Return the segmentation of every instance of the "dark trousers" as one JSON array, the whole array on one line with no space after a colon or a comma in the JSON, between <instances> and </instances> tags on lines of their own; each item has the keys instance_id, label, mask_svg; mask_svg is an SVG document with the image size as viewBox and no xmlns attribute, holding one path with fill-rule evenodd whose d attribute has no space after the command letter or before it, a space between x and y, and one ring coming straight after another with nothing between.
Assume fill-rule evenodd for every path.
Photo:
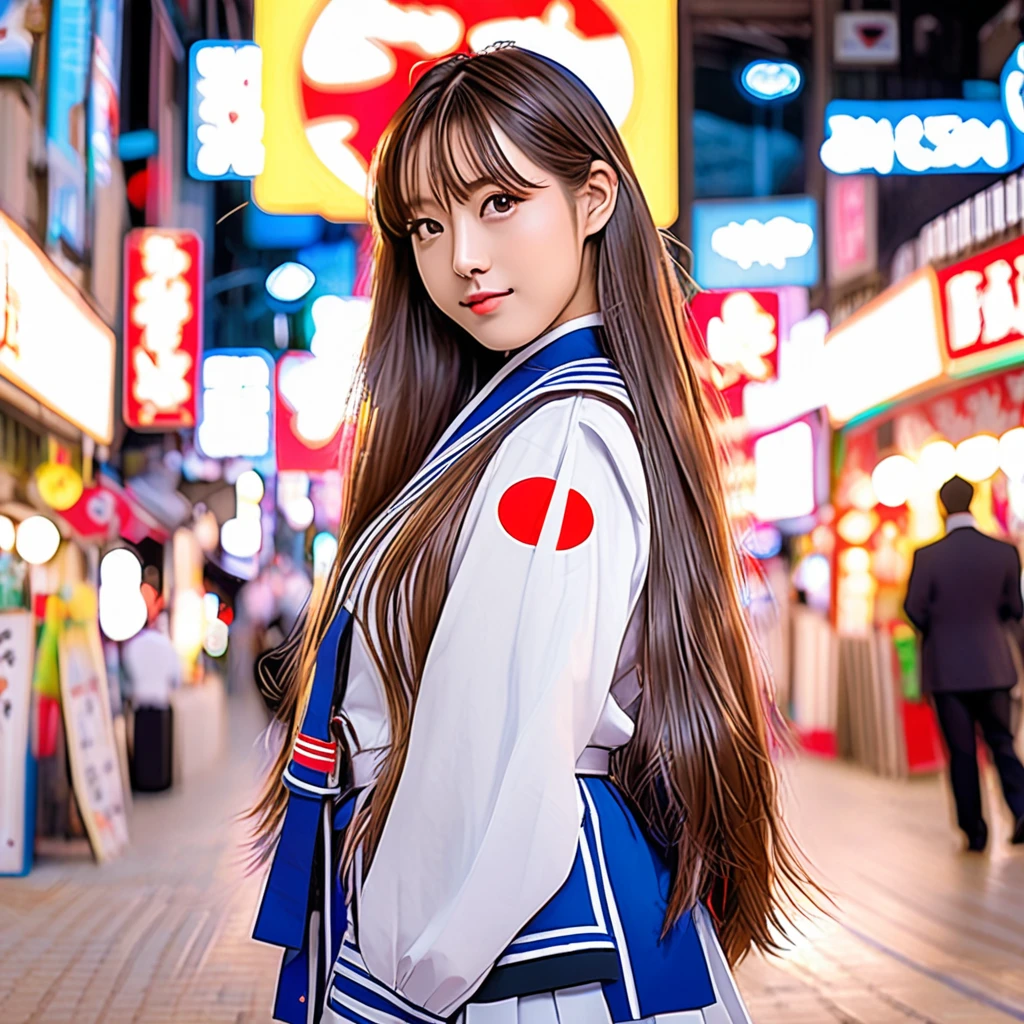
<instances>
[{"instance_id":1,"label":"dark trousers","mask_svg":"<svg viewBox=\"0 0 1024 1024\"><path fill-rule=\"evenodd\" d=\"M1024 767L1016 755L1010 723L1011 715L1010 690L1002 689L967 692L936 693L932 695L937 715L949 753L951 782L957 811L958 825L970 839L979 839L984 832L984 826L977 758L976 729L979 725L998 772L1004 796L1016 820L1024 819Z\"/></svg>"}]
</instances>

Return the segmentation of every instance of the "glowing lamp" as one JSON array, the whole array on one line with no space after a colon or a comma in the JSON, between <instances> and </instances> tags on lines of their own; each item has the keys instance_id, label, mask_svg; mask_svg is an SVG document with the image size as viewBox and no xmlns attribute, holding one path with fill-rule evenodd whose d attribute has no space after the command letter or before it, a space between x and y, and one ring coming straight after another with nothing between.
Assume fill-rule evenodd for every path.
<instances>
[{"instance_id":1,"label":"glowing lamp","mask_svg":"<svg viewBox=\"0 0 1024 1024\"><path fill-rule=\"evenodd\" d=\"M939 440L925 445L918 454L917 464L923 478L931 488L937 490L948 480L956 474L956 452L952 444L947 441Z\"/></svg>"},{"instance_id":2,"label":"glowing lamp","mask_svg":"<svg viewBox=\"0 0 1024 1024\"><path fill-rule=\"evenodd\" d=\"M1000 448L998 440L993 435L979 434L963 440L956 448L956 464L957 474L969 481L978 482L988 479L998 470L1000 463Z\"/></svg>"},{"instance_id":3,"label":"glowing lamp","mask_svg":"<svg viewBox=\"0 0 1024 1024\"><path fill-rule=\"evenodd\" d=\"M870 568L870 555L864 547L853 547L844 551L840 556L840 565L844 572L851 574L858 574L867 573Z\"/></svg>"},{"instance_id":4,"label":"glowing lamp","mask_svg":"<svg viewBox=\"0 0 1024 1024\"><path fill-rule=\"evenodd\" d=\"M22 521L17 528L15 544L18 555L26 562L35 565L42 565L49 561L56 553L60 543L60 534L55 524L44 516L35 515Z\"/></svg>"},{"instance_id":5,"label":"glowing lamp","mask_svg":"<svg viewBox=\"0 0 1024 1024\"><path fill-rule=\"evenodd\" d=\"M128 548L117 548L107 553L100 562L99 615L100 626L105 636L116 642L126 641L137 634L146 624L148 617L146 601L140 589L142 578L142 566L136 555Z\"/></svg>"},{"instance_id":6,"label":"glowing lamp","mask_svg":"<svg viewBox=\"0 0 1024 1024\"><path fill-rule=\"evenodd\" d=\"M840 537L848 544L859 545L866 543L873 533L878 523L878 516L875 512L855 509L846 513L839 521L837 525L837 531Z\"/></svg>"},{"instance_id":7,"label":"glowing lamp","mask_svg":"<svg viewBox=\"0 0 1024 1024\"><path fill-rule=\"evenodd\" d=\"M257 504L262 500L264 493L264 487L263 480L255 470L247 470L241 473L235 483L236 501L240 504L244 503Z\"/></svg>"},{"instance_id":8,"label":"glowing lamp","mask_svg":"<svg viewBox=\"0 0 1024 1024\"><path fill-rule=\"evenodd\" d=\"M12 520L6 516L0 516L0 551L8 552L14 549L16 536L15 526Z\"/></svg>"},{"instance_id":9,"label":"glowing lamp","mask_svg":"<svg viewBox=\"0 0 1024 1024\"><path fill-rule=\"evenodd\" d=\"M258 554L262 546L262 531L260 518L233 518L225 522L221 528L221 544L225 552L239 558L249 558Z\"/></svg>"},{"instance_id":10,"label":"glowing lamp","mask_svg":"<svg viewBox=\"0 0 1024 1024\"><path fill-rule=\"evenodd\" d=\"M911 460L902 455L893 455L882 460L875 468L871 477L872 486L879 503L891 507L898 507L905 504L913 488L917 468Z\"/></svg>"},{"instance_id":11,"label":"glowing lamp","mask_svg":"<svg viewBox=\"0 0 1024 1024\"><path fill-rule=\"evenodd\" d=\"M740 74L740 86L754 100L760 103L774 103L792 99L800 92L803 82L802 71L793 63L786 61L755 60L748 64Z\"/></svg>"},{"instance_id":12,"label":"glowing lamp","mask_svg":"<svg viewBox=\"0 0 1024 1024\"><path fill-rule=\"evenodd\" d=\"M305 530L313 522L315 511L312 501L307 496L300 496L285 502L282 512L289 526L294 530Z\"/></svg>"},{"instance_id":13,"label":"glowing lamp","mask_svg":"<svg viewBox=\"0 0 1024 1024\"><path fill-rule=\"evenodd\" d=\"M316 282L315 274L307 267L292 260L280 265L270 272L265 283L266 290L271 300L285 306L290 306L301 301L309 292Z\"/></svg>"},{"instance_id":14,"label":"glowing lamp","mask_svg":"<svg viewBox=\"0 0 1024 1024\"><path fill-rule=\"evenodd\" d=\"M1024 479L1024 427L1017 427L1006 432L999 438L999 466L1010 480L1017 481Z\"/></svg>"}]
</instances>

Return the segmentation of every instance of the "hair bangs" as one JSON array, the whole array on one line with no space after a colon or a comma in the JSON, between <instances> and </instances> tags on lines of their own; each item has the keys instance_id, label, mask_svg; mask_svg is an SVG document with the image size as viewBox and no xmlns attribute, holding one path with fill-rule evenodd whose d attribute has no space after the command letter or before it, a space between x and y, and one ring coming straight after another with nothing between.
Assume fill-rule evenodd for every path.
<instances>
[{"instance_id":1,"label":"hair bangs","mask_svg":"<svg viewBox=\"0 0 1024 1024\"><path fill-rule=\"evenodd\" d=\"M515 195L521 195L539 185L516 171L495 135L500 112L490 109L485 97L478 95L469 76L456 75L438 95L424 94L418 109L402 124L398 125L383 152L377 184L377 205L382 227L395 235L405 235L417 201L426 197L420 195L419 180L424 161L432 199L448 212L453 203L465 203L483 183L491 183Z\"/></svg>"}]
</instances>

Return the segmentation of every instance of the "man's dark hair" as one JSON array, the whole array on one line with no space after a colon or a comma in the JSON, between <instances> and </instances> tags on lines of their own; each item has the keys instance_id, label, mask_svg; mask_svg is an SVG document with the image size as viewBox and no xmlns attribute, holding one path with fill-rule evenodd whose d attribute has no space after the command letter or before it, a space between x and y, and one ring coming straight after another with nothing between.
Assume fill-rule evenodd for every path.
<instances>
[{"instance_id":1,"label":"man's dark hair","mask_svg":"<svg viewBox=\"0 0 1024 1024\"><path fill-rule=\"evenodd\" d=\"M966 512L969 508L974 495L974 488L972 484L959 476L954 476L941 487L939 494L940 501L949 515Z\"/></svg>"}]
</instances>

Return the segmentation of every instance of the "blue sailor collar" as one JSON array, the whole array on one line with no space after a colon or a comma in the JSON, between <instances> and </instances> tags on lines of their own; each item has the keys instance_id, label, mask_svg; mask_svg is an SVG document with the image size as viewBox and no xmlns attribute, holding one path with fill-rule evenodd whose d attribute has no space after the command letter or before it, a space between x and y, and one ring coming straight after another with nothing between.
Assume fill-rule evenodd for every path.
<instances>
[{"instance_id":1,"label":"blue sailor collar","mask_svg":"<svg viewBox=\"0 0 1024 1024\"><path fill-rule=\"evenodd\" d=\"M329 845L330 814L328 800L340 794L337 744L330 731L340 653L347 636L351 618L353 577L361 557L403 516L408 508L458 459L525 404L542 394L587 391L603 394L631 407L623 378L602 351L598 335L601 314L591 314L560 325L515 354L459 414L394 502L370 525L348 555L339 590L346 603L337 609L318 651L309 698L283 779L289 792L284 822L254 928L254 938L291 949L300 949L306 937L317 841L322 832Z\"/></svg>"}]
</instances>

